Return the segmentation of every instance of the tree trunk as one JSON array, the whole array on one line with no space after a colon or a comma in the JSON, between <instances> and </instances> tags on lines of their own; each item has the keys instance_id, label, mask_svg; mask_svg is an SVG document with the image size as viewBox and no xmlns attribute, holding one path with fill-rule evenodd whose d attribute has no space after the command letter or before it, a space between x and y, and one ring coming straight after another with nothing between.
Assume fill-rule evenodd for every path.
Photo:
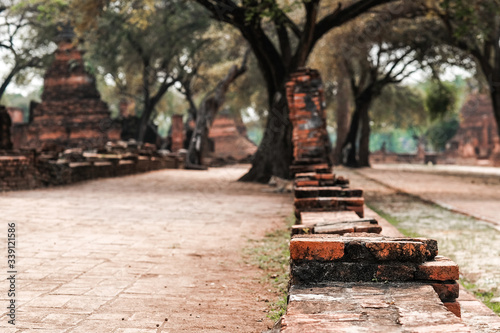
<instances>
[{"instance_id":1,"label":"tree trunk","mask_svg":"<svg viewBox=\"0 0 500 333\"><path fill-rule=\"evenodd\" d=\"M140 119L139 122L139 126L136 140L141 143L144 142L145 136L148 126L149 119L151 115L152 112L147 105L144 107L148 107L148 109L144 109Z\"/></svg>"},{"instance_id":2,"label":"tree trunk","mask_svg":"<svg viewBox=\"0 0 500 333\"><path fill-rule=\"evenodd\" d=\"M369 166L368 157L369 159L369 137L370 133L369 122L369 109L374 96L373 91L369 88L361 93L356 99L355 104L355 109L351 119L350 129L345 142L343 146L345 157L344 165L351 167ZM361 126L361 132L360 129L360 124Z\"/></svg>"},{"instance_id":3,"label":"tree trunk","mask_svg":"<svg viewBox=\"0 0 500 333\"><path fill-rule=\"evenodd\" d=\"M352 167L358 167L357 154L357 143L358 133L360 121L360 111L358 107L356 107L352 115L350 125L349 131L347 135L344 143L342 146L342 163L347 166Z\"/></svg>"},{"instance_id":4,"label":"tree trunk","mask_svg":"<svg viewBox=\"0 0 500 333\"><path fill-rule=\"evenodd\" d=\"M142 90L143 88L143 94L144 104L143 111L140 118L138 132L137 137L137 141L142 143L144 140L149 120L154 106L151 105L150 93L149 80L149 59L145 58L143 61L143 71L142 76L143 85Z\"/></svg>"},{"instance_id":5,"label":"tree trunk","mask_svg":"<svg viewBox=\"0 0 500 333\"><path fill-rule=\"evenodd\" d=\"M495 119L497 124L497 130L499 138L500 136L500 87L490 87L490 93L492 100L493 110Z\"/></svg>"},{"instance_id":6,"label":"tree trunk","mask_svg":"<svg viewBox=\"0 0 500 333\"><path fill-rule=\"evenodd\" d=\"M248 50L245 54L241 67L232 66L225 78L220 81L215 89L204 98L197 112L196 119L196 125L190 140L186 161L186 167L199 169L203 164L203 159L206 154L209 131L218 111L224 102L226 93L230 85L234 81L247 70L246 65L249 53Z\"/></svg>"},{"instance_id":7,"label":"tree trunk","mask_svg":"<svg viewBox=\"0 0 500 333\"><path fill-rule=\"evenodd\" d=\"M370 167L369 158L370 131L370 124L369 109L371 101L362 105L362 109L360 111L360 116L361 128L360 135L359 146L358 167Z\"/></svg>"},{"instance_id":8,"label":"tree trunk","mask_svg":"<svg viewBox=\"0 0 500 333\"><path fill-rule=\"evenodd\" d=\"M333 162L337 165L342 163L342 151L349 129L349 100L350 92L348 80L340 78L338 83L337 104L336 116L337 126L337 140L333 158Z\"/></svg>"},{"instance_id":9,"label":"tree trunk","mask_svg":"<svg viewBox=\"0 0 500 333\"><path fill-rule=\"evenodd\" d=\"M242 31L243 35L249 42L257 59L260 70L266 82L269 105L269 113L262 141L252 160L252 167L239 181L267 183L272 175L286 179L290 178L289 168L293 160L292 131L292 125L289 118L289 111L286 96L285 84L289 74L297 69L294 65L288 65L287 68L277 52L269 52L273 46L269 40L261 38L266 36L259 30L253 33L246 31Z\"/></svg>"},{"instance_id":10,"label":"tree trunk","mask_svg":"<svg viewBox=\"0 0 500 333\"><path fill-rule=\"evenodd\" d=\"M500 138L500 47L496 44L495 51L495 60L496 62L493 68L489 82L490 95L492 100L493 111L497 126L497 131Z\"/></svg>"},{"instance_id":11,"label":"tree trunk","mask_svg":"<svg viewBox=\"0 0 500 333\"><path fill-rule=\"evenodd\" d=\"M247 174L245 174L239 181L250 181L264 183L268 182L270 177L274 175L281 178L288 179L290 175L289 168L293 159L292 134L292 125L289 119L289 112L283 83L281 91L275 94L274 102L269 113L263 139L253 159L252 167Z\"/></svg>"}]
</instances>

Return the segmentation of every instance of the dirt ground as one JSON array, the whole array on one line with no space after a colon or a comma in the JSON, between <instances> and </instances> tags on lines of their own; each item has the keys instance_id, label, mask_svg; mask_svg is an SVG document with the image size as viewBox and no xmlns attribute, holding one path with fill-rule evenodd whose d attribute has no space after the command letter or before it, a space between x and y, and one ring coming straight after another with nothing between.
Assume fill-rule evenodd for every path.
<instances>
[{"instance_id":1,"label":"dirt ground","mask_svg":"<svg viewBox=\"0 0 500 333\"><path fill-rule=\"evenodd\" d=\"M121 178L98 180L62 187L30 191L0 193L0 207L3 232L2 239L6 238L7 222L15 222L17 243L16 331L7 322L6 311L8 286L5 277L0 284L0 303L3 309L0 318L0 332L22 332L34 329L39 333L76 332L112 332L131 333L154 332L261 332L273 324L267 317L269 308L268 303L276 297L262 280L262 271L243 262L241 250L249 245L248 239L259 239L268 231L281 227L292 210L292 195L263 192L266 186L234 182L247 170L242 166L201 171L167 170ZM7 254L6 241L0 243L0 253ZM6 259L0 265L2 277L6 274Z\"/></svg>"}]
</instances>

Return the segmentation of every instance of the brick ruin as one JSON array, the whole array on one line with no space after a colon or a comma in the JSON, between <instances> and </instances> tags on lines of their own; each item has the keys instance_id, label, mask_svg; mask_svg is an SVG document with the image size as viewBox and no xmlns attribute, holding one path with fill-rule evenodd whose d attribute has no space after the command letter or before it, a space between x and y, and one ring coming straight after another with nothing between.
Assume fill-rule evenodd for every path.
<instances>
[{"instance_id":1,"label":"brick ruin","mask_svg":"<svg viewBox=\"0 0 500 333\"><path fill-rule=\"evenodd\" d=\"M479 159L488 159L496 157L500 160L500 138L498 137L497 126L493 113L492 106L491 97L483 94L471 94L462 108L460 112L460 126L456 134L448 143L448 148L446 154L451 157Z\"/></svg>"},{"instance_id":2,"label":"brick ruin","mask_svg":"<svg viewBox=\"0 0 500 333\"><path fill-rule=\"evenodd\" d=\"M377 215L365 216L363 194L361 189L350 189L349 180L319 168L322 172L296 173L294 185L296 225L292 227L292 238L290 242L290 286L287 310L279 325L281 332L330 332L334 329L340 331L368 331L376 327L378 331L470 332L469 328L460 320L461 310L457 299L459 295L459 268L453 261L438 255L438 243L433 239L397 237L384 230L380 224Z\"/></svg>"},{"instance_id":3,"label":"brick ruin","mask_svg":"<svg viewBox=\"0 0 500 333\"><path fill-rule=\"evenodd\" d=\"M210 128L208 137L209 141L209 151L208 155L205 159L207 165L215 166L230 163L248 163L257 150L257 146L248 138L245 126L242 121L228 114L222 112L217 115ZM169 136L170 143L169 147L172 152L177 152L181 149L187 149L189 144L189 138L190 133L185 130L194 127L194 122L185 126L182 115L173 115L171 129Z\"/></svg>"},{"instance_id":4,"label":"brick ruin","mask_svg":"<svg viewBox=\"0 0 500 333\"><path fill-rule=\"evenodd\" d=\"M350 188L348 179L335 175L323 157L326 152L325 143L322 138L324 128L319 125L309 131L307 116L317 119L318 114L302 112L307 102L307 96L296 91L298 96L289 95L293 120L296 163L307 159L307 163L294 165L295 176L294 185L296 225L292 227L292 237L289 245L290 253L290 281L287 311L277 328L283 333L302 332L363 331L412 332L470 332L469 328L460 320L461 310L457 299L459 295L459 268L453 261L438 255L438 243L431 239L401 237L398 231L388 232L381 225L376 214L366 217L362 189ZM309 78L305 75L295 76L307 83Z\"/></svg>"},{"instance_id":5,"label":"brick ruin","mask_svg":"<svg viewBox=\"0 0 500 333\"><path fill-rule=\"evenodd\" d=\"M183 119L182 115L180 115L176 114L172 116L171 121L171 131L170 135L171 139L171 151L174 152L178 152L179 150L184 148L185 136L185 131L184 126Z\"/></svg>"},{"instance_id":6,"label":"brick ruin","mask_svg":"<svg viewBox=\"0 0 500 333\"><path fill-rule=\"evenodd\" d=\"M310 69L303 69L291 75L291 79L286 85L287 100L289 108L290 120L293 126L292 142L294 147L293 154L294 159L290 170L293 175L299 172L311 171L311 167L307 166L320 164L327 168L331 165L330 160L331 147L327 130L325 104L324 90L322 81L318 71Z\"/></svg>"},{"instance_id":7,"label":"brick ruin","mask_svg":"<svg viewBox=\"0 0 500 333\"><path fill-rule=\"evenodd\" d=\"M120 141L115 143L108 142L105 147L95 152L88 152L80 148L68 149L62 152L51 151L40 153L33 150L11 151L5 156L0 150L0 191L23 190L36 188L71 184L77 182L99 178L116 177L163 169L183 168L183 160L180 156L173 154L166 155L157 150L155 146L150 144L139 145L134 142L126 142Z\"/></svg>"},{"instance_id":8,"label":"brick ruin","mask_svg":"<svg viewBox=\"0 0 500 333\"><path fill-rule=\"evenodd\" d=\"M25 123L24 117L24 113L23 109L16 107L7 107L7 111L9 114L11 118L12 122L13 125L17 124L21 124Z\"/></svg>"},{"instance_id":9,"label":"brick ruin","mask_svg":"<svg viewBox=\"0 0 500 333\"><path fill-rule=\"evenodd\" d=\"M246 132L246 128L241 120L237 121L232 117L223 113L219 113L215 119L209 131L209 139L213 141L214 151L210 154L212 159L225 162L249 162L251 158L257 150L257 146L249 139Z\"/></svg>"},{"instance_id":10,"label":"brick ruin","mask_svg":"<svg viewBox=\"0 0 500 333\"><path fill-rule=\"evenodd\" d=\"M426 163L473 165L478 164L500 166L500 139L498 135L496 122L493 112L491 98L489 95L481 94L469 94L460 112L460 122L458 130L454 137L446 143L446 150L442 153L426 153L420 146L416 154L406 153L400 154L388 152L380 150L370 154L370 160L374 163L402 163L419 164Z\"/></svg>"},{"instance_id":11,"label":"brick ruin","mask_svg":"<svg viewBox=\"0 0 500 333\"><path fill-rule=\"evenodd\" d=\"M86 149L99 147L103 147L109 140L120 140L120 127L110 119L110 112L106 103L102 101L93 76L86 71L81 51L77 47L73 41L73 33L65 31L60 37L54 60L44 76L44 89L41 103L32 103L30 110L30 120L28 124L14 125L12 135L15 148L25 148L41 150L63 147L65 148L78 147Z\"/></svg>"}]
</instances>

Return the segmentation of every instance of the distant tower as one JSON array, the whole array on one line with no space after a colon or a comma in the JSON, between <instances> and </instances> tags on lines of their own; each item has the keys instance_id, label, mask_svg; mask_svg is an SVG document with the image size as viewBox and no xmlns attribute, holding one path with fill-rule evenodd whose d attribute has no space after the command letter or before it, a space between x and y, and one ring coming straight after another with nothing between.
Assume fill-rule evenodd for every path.
<instances>
[{"instance_id":1,"label":"distant tower","mask_svg":"<svg viewBox=\"0 0 500 333\"><path fill-rule=\"evenodd\" d=\"M120 136L120 126L111 120L108 105L101 100L95 82L95 78L86 71L81 51L76 47L74 30L68 25L62 25L56 41L58 45L53 62L46 72L44 78L44 87L41 104L34 103L30 111L32 120L28 125L17 127L15 135L19 146L23 148L30 148L39 150L56 146L64 148L74 147L91 148L103 146L108 140L118 140Z\"/></svg>"}]
</instances>

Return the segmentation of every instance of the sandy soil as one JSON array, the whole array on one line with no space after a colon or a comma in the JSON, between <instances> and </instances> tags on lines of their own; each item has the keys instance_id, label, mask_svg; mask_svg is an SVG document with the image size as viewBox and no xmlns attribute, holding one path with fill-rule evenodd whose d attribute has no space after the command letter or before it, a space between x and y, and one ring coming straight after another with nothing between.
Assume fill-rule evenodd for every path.
<instances>
[{"instance_id":1,"label":"sandy soil","mask_svg":"<svg viewBox=\"0 0 500 333\"><path fill-rule=\"evenodd\" d=\"M284 219L292 210L291 195L262 192L265 186L235 182L247 169L239 167L200 171L168 170L121 178L100 180L56 188L0 194L0 207L5 240L8 222L16 222L17 252L16 270L17 333L35 329L38 333L77 332L261 332L273 324L267 318L268 304L275 296L262 281L262 273L258 268L244 264L241 250L249 245L248 239L260 239L266 232L285 225ZM0 332L14 332L6 316L8 282L3 277L0 285L0 303L3 309L0 318ZM0 243L0 252L6 254L6 241ZM6 259L0 265L2 277L6 271Z\"/></svg>"}]
</instances>

